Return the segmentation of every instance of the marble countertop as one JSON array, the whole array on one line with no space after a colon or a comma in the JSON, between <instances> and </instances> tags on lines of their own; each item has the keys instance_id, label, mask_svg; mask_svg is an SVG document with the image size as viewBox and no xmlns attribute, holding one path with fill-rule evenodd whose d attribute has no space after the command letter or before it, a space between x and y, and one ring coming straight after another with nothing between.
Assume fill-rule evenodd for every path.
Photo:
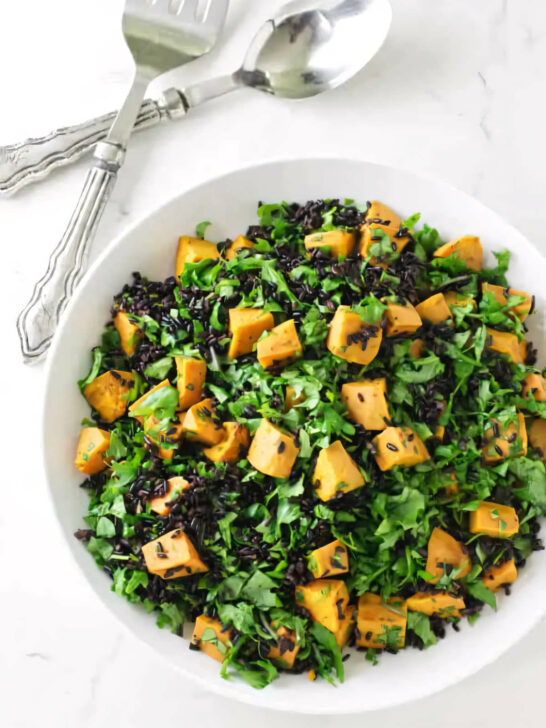
<instances>
[{"instance_id":1,"label":"marble countertop","mask_svg":"<svg viewBox=\"0 0 546 728\"><path fill-rule=\"evenodd\" d=\"M95 256L114 235L166 199L216 173L254 161L293 156L350 156L415 170L447 180L496 209L546 253L544 198L546 179L543 100L546 77L546 6L534 0L457 0L393 0L394 26L383 50L361 75L333 93L304 102L279 101L248 90L198 110L182 122L136 137L93 250ZM216 697L180 680L180 676L122 630L100 604L68 555L49 503L41 465L39 419L29 415L42 399L43 367L23 368L13 325L65 224L81 186L86 165L82 163L0 204L0 237L5 265L0 292L4 322L2 368L2 507L0 511L1 619L0 634L0 725L4 728L78 726L82 728L151 726L195 719L202 725L251 726L258 719L272 727L280 717ZM0 66L4 104L0 118L0 145L104 112L119 104L130 77L130 60L118 33L122 0L28 0L24 3L3 3L0 12ZM518 726L537 724L543 716L543 687L546 664L546 621L500 659L470 679L425 700L369 716L377 728L395 727ZM245 39L280 1L232 0L225 46L163 82L183 84L236 65L245 49ZM303 719L282 715L283 724L296 727ZM344 718L346 725L357 727L367 718ZM322 726L334 726L334 717L313 719Z\"/></svg>"}]
</instances>

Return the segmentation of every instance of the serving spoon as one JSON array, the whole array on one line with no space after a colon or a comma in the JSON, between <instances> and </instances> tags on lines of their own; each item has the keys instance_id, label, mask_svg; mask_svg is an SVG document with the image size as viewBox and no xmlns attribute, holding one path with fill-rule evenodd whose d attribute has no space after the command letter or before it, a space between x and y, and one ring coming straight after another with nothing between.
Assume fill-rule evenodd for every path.
<instances>
[{"instance_id":1,"label":"serving spoon","mask_svg":"<svg viewBox=\"0 0 546 728\"><path fill-rule=\"evenodd\" d=\"M184 89L169 88L156 100L145 100L135 123L135 130L151 127L164 119L180 119L191 109L203 103L241 88L248 87L280 97L295 99L307 98L341 85L364 67L382 46L390 27L392 12L388 0L295 0L282 8L275 17L265 22L251 41L241 67L233 73L196 84ZM61 129L47 136L0 149L0 194L9 194L26 185L44 178L54 169L74 162L105 137L115 114L109 114L80 125Z\"/></svg>"}]
</instances>

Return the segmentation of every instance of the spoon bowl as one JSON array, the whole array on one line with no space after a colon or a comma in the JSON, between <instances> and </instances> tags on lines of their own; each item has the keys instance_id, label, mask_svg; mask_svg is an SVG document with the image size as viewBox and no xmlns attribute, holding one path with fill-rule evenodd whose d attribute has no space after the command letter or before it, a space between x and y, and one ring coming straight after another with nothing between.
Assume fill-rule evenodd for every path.
<instances>
[{"instance_id":1,"label":"spoon bowl","mask_svg":"<svg viewBox=\"0 0 546 728\"><path fill-rule=\"evenodd\" d=\"M378 51L387 36L392 18L392 11L388 0L298 0L284 7L280 16L267 22L252 40L240 72L240 80L243 84L281 97L292 98L306 98L339 86L360 71Z\"/></svg>"}]
</instances>

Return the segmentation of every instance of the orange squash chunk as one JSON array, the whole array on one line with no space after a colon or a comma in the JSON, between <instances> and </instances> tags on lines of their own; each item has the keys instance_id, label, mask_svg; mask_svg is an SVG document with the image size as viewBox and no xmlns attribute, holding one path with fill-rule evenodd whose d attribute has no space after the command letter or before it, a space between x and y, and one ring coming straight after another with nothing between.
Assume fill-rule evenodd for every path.
<instances>
[{"instance_id":1,"label":"orange squash chunk","mask_svg":"<svg viewBox=\"0 0 546 728\"><path fill-rule=\"evenodd\" d=\"M492 591L496 591L506 584L511 584L515 582L518 576L517 568L513 559L511 559L499 565L495 565L486 570L483 578L482 583Z\"/></svg>"},{"instance_id":2,"label":"orange squash chunk","mask_svg":"<svg viewBox=\"0 0 546 728\"><path fill-rule=\"evenodd\" d=\"M194 545L182 529L175 529L145 544L142 548L142 552L148 572L157 575L166 580L173 578L179 578L194 574L208 571L208 567L202 562Z\"/></svg>"},{"instance_id":3,"label":"orange squash chunk","mask_svg":"<svg viewBox=\"0 0 546 728\"><path fill-rule=\"evenodd\" d=\"M463 307L471 304L474 311L476 308L476 300L471 296L463 294L460 294L456 291L448 291L444 293L444 297L447 304L450 309L453 307Z\"/></svg>"},{"instance_id":4,"label":"orange squash chunk","mask_svg":"<svg viewBox=\"0 0 546 728\"><path fill-rule=\"evenodd\" d=\"M442 529L435 527L432 532L428 544L428 553L426 566L426 570L433 578L429 583L436 584L444 573L444 566L450 566L454 570L460 570L455 578L460 579L470 573L472 567L470 559L465 550L462 544Z\"/></svg>"},{"instance_id":5,"label":"orange squash chunk","mask_svg":"<svg viewBox=\"0 0 546 728\"><path fill-rule=\"evenodd\" d=\"M296 389L288 384L285 391L285 412L287 412L294 407L304 402L306 397L303 391L296 395Z\"/></svg>"},{"instance_id":6,"label":"orange squash chunk","mask_svg":"<svg viewBox=\"0 0 546 728\"><path fill-rule=\"evenodd\" d=\"M361 227L361 238L359 248L360 253L363 258L368 257L370 248L378 241L374 240L377 235L377 230L381 231L389 236L391 244L393 247L393 253L400 253L411 240L409 235L400 235L401 219L395 212L381 202L374 200L368 210L366 215L366 219L364 223ZM370 261L370 265L379 265L386 268L386 263L379 258L371 256Z\"/></svg>"},{"instance_id":7,"label":"orange squash chunk","mask_svg":"<svg viewBox=\"0 0 546 728\"><path fill-rule=\"evenodd\" d=\"M289 477L300 449L295 445L293 436L274 425L266 419L262 419L251 443L247 457L250 464L257 470L272 477L283 478Z\"/></svg>"},{"instance_id":8,"label":"orange squash chunk","mask_svg":"<svg viewBox=\"0 0 546 728\"><path fill-rule=\"evenodd\" d=\"M327 249L329 253L332 257L348 256L352 252L355 242L355 233L342 230L330 230L332 231L313 233L305 236L304 243L306 250L310 251L316 248L320 248Z\"/></svg>"},{"instance_id":9,"label":"orange squash chunk","mask_svg":"<svg viewBox=\"0 0 546 728\"><path fill-rule=\"evenodd\" d=\"M345 583L341 580L318 579L304 586L300 585L296 586L295 591L296 605L308 610L313 620L320 623L334 634L339 646L346 636L347 629L353 613L348 610L349 595Z\"/></svg>"},{"instance_id":10,"label":"orange squash chunk","mask_svg":"<svg viewBox=\"0 0 546 728\"><path fill-rule=\"evenodd\" d=\"M217 620L202 614L197 617L192 637L192 643L208 656L222 663L227 653L230 645L231 629L225 627Z\"/></svg>"},{"instance_id":11,"label":"orange squash chunk","mask_svg":"<svg viewBox=\"0 0 546 728\"><path fill-rule=\"evenodd\" d=\"M348 417L361 425L367 430L383 430L390 424L390 416L385 395L386 391L386 378L378 378L379 379L357 381L343 384L341 390L341 398L347 409Z\"/></svg>"},{"instance_id":12,"label":"orange squash chunk","mask_svg":"<svg viewBox=\"0 0 546 728\"><path fill-rule=\"evenodd\" d=\"M171 460L176 451L177 446L173 447L172 444L182 439L184 433L183 426L183 422L186 412L177 414L177 422L171 422L165 430L158 430L159 420L153 416L149 416L145 418L139 416L135 418L142 422L145 431L148 437L156 443L157 447L157 455L164 460ZM163 444L169 444L164 448Z\"/></svg>"},{"instance_id":13,"label":"orange squash chunk","mask_svg":"<svg viewBox=\"0 0 546 728\"><path fill-rule=\"evenodd\" d=\"M533 399L538 402L542 402L546 401L546 379L541 375L537 373L530 373L523 379L522 397Z\"/></svg>"},{"instance_id":14,"label":"orange squash chunk","mask_svg":"<svg viewBox=\"0 0 546 728\"><path fill-rule=\"evenodd\" d=\"M134 376L131 372L111 370L99 376L84 388L84 395L88 402L99 414L103 421L110 423L125 414L128 405L127 397L133 385Z\"/></svg>"},{"instance_id":15,"label":"orange squash chunk","mask_svg":"<svg viewBox=\"0 0 546 728\"><path fill-rule=\"evenodd\" d=\"M520 412L517 415L517 423L511 422L504 428L497 419L493 419L491 425L484 433L485 444L482 450L483 456L486 463L495 463L500 461L509 456L518 456L527 454L528 440L524 416ZM521 446L515 451L518 440L521 440Z\"/></svg>"},{"instance_id":16,"label":"orange squash chunk","mask_svg":"<svg viewBox=\"0 0 546 728\"><path fill-rule=\"evenodd\" d=\"M409 353L412 358L417 359L421 358L424 350L424 342L421 338L417 338L412 341L409 347Z\"/></svg>"},{"instance_id":17,"label":"orange squash chunk","mask_svg":"<svg viewBox=\"0 0 546 728\"><path fill-rule=\"evenodd\" d=\"M120 310L114 318L114 326L120 335L121 347L124 352L128 356L133 356L140 340L140 332L137 324L131 321L129 314Z\"/></svg>"},{"instance_id":18,"label":"orange squash chunk","mask_svg":"<svg viewBox=\"0 0 546 728\"><path fill-rule=\"evenodd\" d=\"M407 599L406 604L408 610L422 613L431 616L439 616L443 618L450 617L461 617L460 610L465 608L465 603L463 598L451 596L447 591L440 591L438 592L418 592Z\"/></svg>"},{"instance_id":19,"label":"orange squash chunk","mask_svg":"<svg viewBox=\"0 0 546 728\"><path fill-rule=\"evenodd\" d=\"M282 626L276 630L278 640L276 645L269 650L268 657L276 662L280 663L283 668L288 669L292 668L300 648L296 643L296 633Z\"/></svg>"},{"instance_id":20,"label":"orange squash chunk","mask_svg":"<svg viewBox=\"0 0 546 728\"><path fill-rule=\"evenodd\" d=\"M459 492L459 486L456 475L453 471L450 475L450 478L452 482L447 485L442 489L445 496L448 497L456 496Z\"/></svg>"},{"instance_id":21,"label":"orange squash chunk","mask_svg":"<svg viewBox=\"0 0 546 728\"><path fill-rule=\"evenodd\" d=\"M355 462L347 452L341 442L337 439L326 448L321 449L318 456L313 476L314 487L317 495L322 501L327 501L339 494L349 492L365 484L364 478Z\"/></svg>"},{"instance_id":22,"label":"orange squash chunk","mask_svg":"<svg viewBox=\"0 0 546 728\"><path fill-rule=\"evenodd\" d=\"M245 308L229 309L229 329L232 335L228 355L231 359L242 355L251 353L254 345L258 340L264 331L270 331L274 326L274 319L272 314L261 309Z\"/></svg>"},{"instance_id":23,"label":"orange squash chunk","mask_svg":"<svg viewBox=\"0 0 546 728\"><path fill-rule=\"evenodd\" d=\"M515 534L519 531L519 520L515 509L509 506L504 505L491 502L482 501L476 510L470 513L469 522L470 533L487 535L493 538L508 538Z\"/></svg>"},{"instance_id":24,"label":"orange squash chunk","mask_svg":"<svg viewBox=\"0 0 546 728\"><path fill-rule=\"evenodd\" d=\"M477 271L482 269L483 255L483 249L479 237L471 236L465 236L456 240L446 243L434 251L434 257L445 258L455 254L458 259L462 260L469 269Z\"/></svg>"},{"instance_id":25,"label":"orange squash chunk","mask_svg":"<svg viewBox=\"0 0 546 728\"><path fill-rule=\"evenodd\" d=\"M443 322L452 320L452 315L443 293L438 293L428 298L417 305L416 310L423 320L428 321L433 324L439 324Z\"/></svg>"},{"instance_id":26,"label":"orange squash chunk","mask_svg":"<svg viewBox=\"0 0 546 728\"><path fill-rule=\"evenodd\" d=\"M133 417L142 424L144 423L144 416L140 415L133 414L138 411L143 404L148 398L152 394L166 386L170 386L170 383L168 379L166 379L151 388L140 397L132 403L128 410L129 416Z\"/></svg>"},{"instance_id":27,"label":"orange squash chunk","mask_svg":"<svg viewBox=\"0 0 546 728\"><path fill-rule=\"evenodd\" d=\"M404 601L400 598L393 597L385 604L379 595L370 593L365 593L360 596L358 603L357 626L359 634L356 642L358 646L380 649L388 646L398 648L404 647L405 643L407 620L407 609Z\"/></svg>"},{"instance_id":28,"label":"orange squash chunk","mask_svg":"<svg viewBox=\"0 0 546 728\"><path fill-rule=\"evenodd\" d=\"M374 438L372 442L376 450L374 455L379 468L383 471L389 470L396 465L410 467L430 459L427 448L417 434L410 427L394 427L390 426Z\"/></svg>"},{"instance_id":29,"label":"orange squash chunk","mask_svg":"<svg viewBox=\"0 0 546 728\"><path fill-rule=\"evenodd\" d=\"M168 516L173 506L180 498L183 492L190 487L189 482L184 478L180 476L176 476L167 480L167 487L164 495L155 497L149 500L151 510L161 516Z\"/></svg>"},{"instance_id":30,"label":"orange squash chunk","mask_svg":"<svg viewBox=\"0 0 546 728\"><path fill-rule=\"evenodd\" d=\"M532 421L529 431L529 441L534 450L542 460L546 459L546 419L534 418Z\"/></svg>"},{"instance_id":31,"label":"orange squash chunk","mask_svg":"<svg viewBox=\"0 0 546 728\"><path fill-rule=\"evenodd\" d=\"M225 434L222 424L219 420L212 399L207 398L189 408L183 420L183 429L188 439L194 441L200 442L208 446L212 446L218 443L224 438Z\"/></svg>"},{"instance_id":32,"label":"orange squash chunk","mask_svg":"<svg viewBox=\"0 0 546 728\"><path fill-rule=\"evenodd\" d=\"M308 559L308 567L315 578L321 578L334 576L348 571L348 556L347 547L337 539L325 545L312 551Z\"/></svg>"},{"instance_id":33,"label":"orange squash chunk","mask_svg":"<svg viewBox=\"0 0 546 728\"><path fill-rule=\"evenodd\" d=\"M202 360L186 357L175 357L175 361L177 369L178 375L177 387L179 392L179 408L185 410L197 403L202 399L202 389L206 377L207 367L206 362Z\"/></svg>"},{"instance_id":34,"label":"orange squash chunk","mask_svg":"<svg viewBox=\"0 0 546 728\"><path fill-rule=\"evenodd\" d=\"M268 336L258 342L257 347L257 357L259 362L264 368L284 366L288 364L301 355L303 350L293 319L289 319L271 330Z\"/></svg>"},{"instance_id":35,"label":"orange squash chunk","mask_svg":"<svg viewBox=\"0 0 546 728\"><path fill-rule=\"evenodd\" d=\"M185 263L197 263L206 259L216 259L221 257L217 247L214 243L194 237L182 236L179 240L176 258L176 278L180 277L184 269Z\"/></svg>"},{"instance_id":36,"label":"orange squash chunk","mask_svg":"<svg viewBox=\"0 0 546 728\"><path fill-rule=\"evenodd\" d=\"M236 422L225 422L223 425L224 437L217 444L211 447L203 449L203 454L210 460L214 462L236 462L244 457L249 444L249 433L247 428L243 425Z\"/></svg>"},{"instance_id":37,"label":"orange squash chunk","mask_svg":"<svg viewBox=\"0 0 546 728\"><path fill-rule=\"evenodd\" d=\"M237 257L238 253L243 250L248 249L252 249L255 247L255 243L247 238L241 235L235 238L229 247L225 252L225 259L229 261Z\"/></svg>"},{"instance_id":38,"label":"orange squash chunk","mask_svg":"<svg viewBox=\"0 0 546 728\"><path fill-rule=\"evenodd\" d=\"M378 354L382 339L382 329L378 326L368 324L362 320L359 314L351 311L348 306L338 306L330 325L327 340L327 347L331 353L350 362L365 365L370 363Z\"/></svg>"},{"instance_id":39,"label":"orange squash chunk","mask_svg":"<svg viewBox=\"0 0 546 728\"><path fill-rule=\"evenodd\" d=\"M92 475L100 472L105 469L107 465L104 454L108 449L110 442L110 433L97 427L88 427L81 430L77 450L75 462L76 467L82 472L88 475Z\"/></svg>"},{"instance_id":40,"label":"orange squash chunk","mask_svg":"<svg viewBox=\"0 0 546 728\"><path fill-rule=\"evenodd\" d=\"M394 303L390 301L382 301L387 305L387 309L385 310L383 315L386 321L385 331L386 337L391 337L406 334L413 334L422 326L422 321L420 316L416 309L408 300L401 303Z\"/></svg>"},{"instance_id":41,"label":"orange squash chunk","mask_svg":"<svg viewBox=\"0 0 546 728\"><path fill-rule=\"evenodd\" d=\"M485 294L488 292L492 293L497 302L504 306L510 296L519 296L524 298L525 300L513 307L508 310L520 318L521 321L525 320L531 310L533 303L532 298L528 293L510 288L506 289L501 286L484 282L482 285L482 293Z\"/></svg>"},{"instance_id":42,"label":"orange squash chunk","mask_svg":"<svg viewBox=\"0 0 546 728\"><path fill-rule=\"evenodd\" d=\"M526 354L526 346L525 341L520 341L516 335L508 332L499 331L486 327L487 336L486 339L486 346L491 350L507 356L513 363L522 364L525 362Z\"/></svg>"}]
</instances>

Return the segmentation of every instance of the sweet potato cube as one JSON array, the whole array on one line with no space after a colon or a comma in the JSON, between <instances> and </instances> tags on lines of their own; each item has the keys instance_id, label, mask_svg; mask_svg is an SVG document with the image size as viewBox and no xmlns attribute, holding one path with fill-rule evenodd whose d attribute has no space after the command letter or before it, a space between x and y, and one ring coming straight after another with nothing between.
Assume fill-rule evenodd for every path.
<instances>
[{"instance_id":1,"label":"sweet potato cube","mask_svg":"<svg viewBox=\"0 0 546 728\"><path fill-rule=\"evenodd\" d=\"M476 301L472 296L461 294L456 291L448 291L444 293L444 297L447 304L450 309L453 307L463 307L471 304L474 311L477 308Z\"/></svg>"},{"instance_id":2,"label":"sweet potato cube","mask_svg":"<svg viewBox=\"0 0 546 728\"><path fill-rule=\"evenodd\" d=\"M177 387L179 392L179 408L185 410L197 403L202 399L202 389L206 377L207 367L206 362L202 360L186 357L175 357L175 361L177 369L178 375Z\"/></svg>"},{"instance_id":3,"label":"sweet potato cube","mask_svg":"<svg viewBox=\"0 0 546 728\"><path fill-rule=\"evenodd\" d=\"M422 323L421 317L413 305L408 301L404 301L400 303L394 303L390 301L382 301L388 306L383 315L386 321L385 330L386 337L390 337L407 334L413 334L421 327Z\"/></svg>"},{"instance_id":4,"label":"sweet potato cube","mask_svg":"<svg viewBox=\"0 0 546 728\"><path fill-rule=\"evenodd\" d=\"M361 425L367 430L384 430L390 423L390 416L385 395L386 391L386 378L378 378L379 379L357 381L343 384L341 390L341 398L347 409L348 417Z\"/></svg>"},{"instance_id":5,"label":"sweet potato cube","mask_svg":"<svg viewBox=\"0 0 546 728\"><path fill-rule=\"evenodd\" d=\"M469 522L470 533L487 535L493 538L508 538L519 532L519 520L516 511L512 507L492 502L482 501L476 510L470 513Z\"/></svg>"},{"instance_id":6,"label":"sweet potato cube","mask_svg":"<svg viewBox=\"0 0 546 728\"><path fill-rule=\"evenodd\" d=\"M214 243L194 237L182 236L179 240L176 258L176 278L180 277L184 269L185 263L197 263L206 259L216 259L221 257L217 247Z\"/></svg>"},{"instance_id":7,"label":"sweet potato cube","mask_svg":"<svg viewBox=\"0 0 546 728\"><path fill-rule=\"evenodd\" d=\"M169 379L166 379L151 388L131 404L128 411L129 416L133 417L143 425L145 418L143 415L137 415L135 414L142 406L150 396L159 390L170 385ZM152 425L150 422L150 429Z\"/></svg>"},{"instance_id":8,"label":"sweet potato cube","mask_svg":"<svg viewBox=\"0 0 546 728\"><path fill-rule=\"evenodd\" d=\"M229 329L232 335L228 355L231 359L242 355L251 353L254 345L258 340L264 331L270 331L274 326L274 321L273 316L270 312L266 312L262 309L244 308L229 309Z\"/></svg>"},{"instance_id":9,"label":"sweet potato cube","mask_svg":"<svg viewBox=\"0 0 546 728\"><path fill-rule=\"evenodd\" d=\"M484 282L482 285L482 294L491 293L499 304L505 306L509 297L514 296L523 297L524 301L510 308L509 311L519 317L521 321L525 320L530 313L533 303L532 297L528 293L510 288L504 288L501 286Z\"/></svg>"},{"instance_id":10,"label":"sweet potato cube","mask_svg":"<svg viewBox=\"0 0 546 728\"><path fill-rule=\"evenodd\" d=\"M207 398L189 408L183 420L183 429L188 439L193 441L200 442L208 446L212 446L217 444L224 438L225 434L222 424L216 413L215 407L212 399Z\"/></svg>"},{"instance_id":11,"label":"sweet potato cube","mask_svg":"<svg viewBox=\"0 0 546 728\"><path fill-rule=\"evenodd\" d=\"M178 446L174 444L183 438L184 434L183 426L183 422L186 413L178 413L176 422L171 422L167 428L163 430L159 429L160 421L153 416L148 416L144 418L140 416L135 418L143 423L144 430L146 434L157 446L157 455L164 460L169 460L173 458Z\"/></svg>"},{"instance_id":12,"label":"sweet potato cube","mask_svg":"<svg viewBox=\"0 0 546 728\"><path fill-rule=\"evenodd\" d=\"M438 582L444 572L444 568L448 567L445 572L450 573L454 570L459 570L455 578L459 579L464 577L470 572L472 567L470 558L467 554L464 546L445 531L435 526L428 541L428 553L427 558L426 571L434 578L428 582L434 584Z\"/></svg>"},{"instance_id":13,"label":"sweet potato cube","mask_svg":"<svg viewBox=\"0 0 546 728\"><path fill-rule=\"evenodd\" d=\"M442 618L462 616L460 610L465 608L464 598L451 596L447 591L439 591L437 592L418 592L407 599L406 604L408 610L425 614L429 616L438 616Z\"/></svg>"},{"instance_id":14,"label":"sweet potato cube","mask_svg":"<svg viewBox=\"0 0 546 728\"><path fill-rule=\"evenodd\" d=\"M183 492L190 487L190 483L184 478L180 476L175 476L166 481L167 486L163 495L155 496L149 500L151 510L161 516L168 516L173 506L180 498Z\"/></svg>"},{"instance_id":15,"label":"sweet potato cube","mask_svg":"<svg viewBox=\"0 0 546 728\"><path fill-rule=\"evenodd\" d=\"M422 319L428 321L433 324L440 324L440 323L452 320L452 314L442 292L428 298L417 305L416 310Z\"/></svg>"},{"instance_id":16,"label":"sweet potato cube","mask_svg":"<svg viewBox=\"0 0 546 728\"><path fill-rule=\"evenodd\" d=\"M421 358L424 350L424 342L421 338L417 338L412 341L409 347L409 353L412 358L417 359Z\"/></svg>"},{"instance_id":17,"label":"sweet potato cube","mask_svg":"<svg viewBox=\"0 0 546 728\"><path fill-rule=\"evenodd\" d=\"M546 402L546 379L541 374L535 373L530 373L523 379L522 397L532 399L538 402Z\"/></svg>"},{"instance_id":18,"label":"sweet potato cube","mask_svg":"<svg viewBox=\"0 0 546 728\"><path fill-rule=\"evenodd\" d=\"M546 419L542 419L537 417L532 420L529 430L529 441L533 449L539 456L542 460L546 460Z\"/></svg>"},{"instance_id":19,"label":"sweet potato cube","mask_svg":"<svg viewBox=\"0 0 546 728\"><path fill-rule=\"evenodd\" d=\"M203 448L203 454L210 460L214 462L227 462L231 463L236 462L244 457L249 444L249 433L247 428L243 425L236 422L225 422L223 425L224 434L223 439L213 446L208 448Z\"/></svg>"},{"instance_id":20,"label":"sweet potato cube","mask_svg":"<svg viewBox=\"0 0 546 728\"><path fill-rule=\"evenodd\" d=\"M355 462L347 452L341 442L337 439L326 448L321 449L318 456L313 476L313 481L317 496L323 501L327 501L339 494L346 493L364 485L364 478Z\"/></svg>"},{"instance_id":21,"label":"sweet potato cube","mask_svg":"<svg viewBox=\"0 0 546 728\"><path fill-rule=\"evenodd\" d=\"M443 487L443 494L447 497L451 497L456 496L459 492L459 486L456 475L453 472L449 474L449 478L451 481L447 485Z\"/></svg>"},{"instance_id":22,"label":"sweet potato cube","mask_svg":"<svg viewBox=\"0 0 546 728\"><path fill-rule=\"evenodd\" d=\"M127 398L134 381L134 376L131 372L114 370L110 370L97 377L84 388L84 396L92 407L97 411L104 422L111 423L125 414L128 405Z\"/></svg>"},{"instance_id":23,"label":"sweet potato cube","mask_svg":"<svg viewBox=\"0 0 546 728\"><path fill-rule=\"evenodd\" d=\"M303 350L293 319L289 319L272 329L268 336L258 342L257 347L257 357L259 362L264 368L273 367L279 367L288 364L301 355Z\"/></svg>"},{"instance_id":24,"label":"sweet potato cube","mask_svg":"<svg viewBox=\"0 0 546 728\"><path fill-rule=\"evenodd\" d=\"M183 577L193 574L207 572L208 568L202 561L193 543L182 529L176 529L166 533L142 546L142 552L147 569L150 573L158 575L165 580Z\"/></svg>"},{"instance_id":25,"label":"sweet potato cube","mask_svg":"<svg viewBox=\"0 0 546 728\"><path fill-rule=\"evenodd\" d=\"M312 551L308 559L308 567L315 578L324 578L347 572L348 570L348 554L347 547L337 539L325 545Z\"/></svg>"},{"instance_id":26,"label":"sweet potato cube","mask_svg":"<svg viewBox=\"0 0 546 728\"><path fill-rule=\"evenodd\" d=\"M388 603L384 602L378 594L364 593L359 598L358 604L357 625L359 635L357 639L358 646L380 649L387 647L397 649L404 647L407 622L407 609L403 600L396 597L389 599Z\"/></svg>"},{"instance_id":27,"label":"sweet potato cube","mask_svg":"<svg viewBox=\"0 0 546 728\"><path fill-rule=\"evenodd\" d=\"M272 477L283 478L289 477L300 449L296 446L292 435L274 425L266 419L262 419L250 445L247 458L250 464L257 470Z\"/></svg>"},{"instance_id":28,"label":"sweet potato cube","mask_svg":"<svg viewBox=\"0 0 546 728\"><path fill-rule=\"evenodd\" d=\"M202 614L197 617L192 637L192 643L208 656L222 663L227 653L230 645L231 631L229 628L225 627L217 620Z\"/></svg>"},{"instance_id":29,"label":"sweet potato cube","mask_svg":"<svg viewBox=\"0 0 546 728\"><path fill-rule=\"evenodd\" d=\"M120 335L121 347L124 352L128 356L133 356L140 340L140 332L137 324L131 321L130 315L123 311L119 311L114 318L114 326Z\"/></svg>"},{"instance_id":30,"label":"sweet potato cube","mask_svg":"<svg viewBox=\"0 0 546 728\"><path fill-rule=\"evenodd\" d=\"M343 611L344 618L340 621L337 629L334 633L336 641L341 650L347 645L347 644L355 626L356 618L356 607L352 605L347 605Z\"/></svg>"},{"instance_id":31,"label":"sweet potato cube","mask_svg":"<svg viewBox=\"0 0 546 728\"><path fill-rule=\"evenodd\" d=\"M362 320L359 314L351 311L348 306L338 306L330 325L327 340L327 347L331 353L350 362L365 365L370 363L378 354L382 339L382 329L378 326L368 324Z\"/></svg>"},{"instance_id":32,"label":"sweet potato cube","mask_svg":"<svg viewBox=\"0 0 546 728\"><path fill-rule=\"evenodd\" d=\"M229 247L225 252L225 256L226 260L231 260L237 257L238 253L243 250L247 250L255 248L255 243L244 236L240 235L235 238Z\"/></svg>"},{"instance_id":33,"label":"sweet potato cube","mask_svg":"<svg viewBox=\"0 0 546 728\"><path fill-rule=\"evenodd\" d=\"M511 559L499 565L494 565L487 569L482 580L483 584L492 591L496 591L504 585L511 584L515 582L518 576L518 574L514 559Z\"/></svg>"},{"instance_id":34,"label":"sweet potato cube","mask_svg":"<svg viewBox=\"0 0 546 728\"><path fill-rule=\"evenodd\" d=\"M76 467L82 472L88 475L92 475L100 472L106 468L107 464L104 453L108 450L110 442L110 433L97 427L88 427L81 430L77 450L75 462Z\"/></svg>"},{"instance_id":35,"label":"sweet potato cube","mask_svg":"<svg viewBox=\"0 0 546 728\"><path fill-rule=\"evenodd\" d=\"M289 384L285 391L285 412L287 412L294 407L304 402L306 398L306 396L302 390L297 395L297 390Z\"/></svg>"},{"instance_id":36,"label":"sweet potato cube","mask_svg":"<svg viewBox=\"0 0 546 728\"><path fill-rule=\"evenodd\" d=\"M518 456L527 454L528 443L527 434L524 416L518 412L516 422L510 422L507 426L503 427L497 419L493 419L490 427L487 428L484 434L485 444L482 451L485 462L489 464L498 462L509 456Z\"/></svg>"},{"instance_id":37,"label":"sweet potato cube","mask_svg":"<svg viewBox=\"0 0 546 728\"><path fill-rule=\"evenodd\" d=\"M486 346L491 350L507 356L512 363L521 364L525 363L526 353L526 346L525 341L520 341L516 335L508 332L498 331L486 326Z\"/></svg>"},{"instance_id":38,"label":"sweet potato cube","mask_svg":"<svg viewBox=\"0 0 546 728\"><path fill-rule=\"evenodd\" d=\"M379 468L383 471L389 470L396 465L410 467L430 459L427 448L417 434L410 428L405 426L399 427L390 426L371 440L376 450L374 455Z\"/></svg>"},{"instance_id":39,"label":"sweet potato cube","mask_svg":"<svg viewBox=\"0 0 546 728\"><path fill-rule=\"evenodd\" d=\"M355 233L342 230L330 230L332 231L314 233L306 235L304 239L305 248L308 251L319 248L327 250L332 257L348 256L352 252L355 242Z\"/></svg>"},{"instance_id":40,"label":"sweet potato cube","mask_svg":"<svg viewBox=\"0 0 546 728\"><path fill-rule=\"evenodd\" d=\"M457 258L464 262L468 269L477 271L482 269L483 255L483 249L479 237L471 236L465 236L459 239L449 242L443 245L434 251L434 257L445 258L455 254Z\"/></svg>"},{"instance_id":41,"label":"sweet potato cube","mask_svg":"<svg viewBox=\"0 0 546 728\"><path fill-rule=\"evenodd\" d=\"M268 658L280 664L283 668L288 669L292 668L300 648L296 643L296 633L282 626L276 630L277 638L277 644L269 649Z\"/></svg>"},{"instance_id":42,"label":"sweet potato cube","mask_svg":"<svg viewBox=\"0 0 546 728\"><path fill-rule=\"evenodd\" d=\"M320 623L336 635L342 636L341 629L347 619L347 609L349 597L346 585L342 580L319 579L304 586L300 585L296 586L295 593L296 605L308 610L313 620Z\"/></svg>"},{"instance_id":43,"label":"sweet potato cube","mask_svg":"<svg viewBox=\"0 0 546 728\"><path fill-rule=\"evenodd\" d=\"M367 212L365 221L361 228L361 238L359 246L360 253L363 258L367 258L370 254L370 248L377 242L378 230L388 235L390 239L391 247L393 253L400 253L411 240L411 236L402 232L401 227L402 218L384 204L378 201L372 201L370 206ZM372 256L370 259L370 265L378 265L385 267L386 263L382 261L383 256Z\"/></svg>"}]
</instances>

